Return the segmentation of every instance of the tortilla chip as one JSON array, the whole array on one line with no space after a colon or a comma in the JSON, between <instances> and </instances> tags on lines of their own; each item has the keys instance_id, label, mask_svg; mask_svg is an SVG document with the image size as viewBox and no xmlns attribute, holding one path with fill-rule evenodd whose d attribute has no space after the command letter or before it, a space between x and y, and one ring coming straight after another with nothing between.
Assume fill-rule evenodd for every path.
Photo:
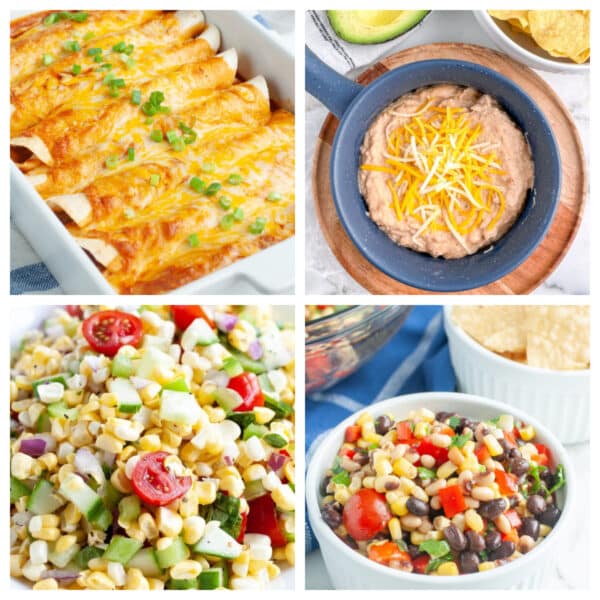
<instances>
[{"instance_id":1,"label":"tortilla chip","mask_svg":"<svg viewBox=\"0 0 600 600\"><path fill-rule=\"evenodd\" d=\"M491 10L487 12L494 18L503 21L508 21L509 23L522 31L529 32L529 26L528 13L531 11L523 10Z\"/></svg>"},{"instance_id":2,"label":"tortilla chip","mask_svg":"<svg viewBox=\"0 0 600 600\"><path fill-rule=\"evenodd\" d=\"M512 27L518 31L522 32L526 34L530 34L531 33L528 21L522 22L521 20L517 19L509 19L508 22Z\"/></svg>"},{"instance_id":3,"label":"tortilla chip","mask_svg":"<svg viewBox=\"0 0 600 600\"><path fill-rule=\"evenodd\" d=\"M524 326L525 314L523 306L455 306L452 311L452 317L455 323L480 344L492 351L499 353L525 354L526 350L526 330Z\"/></svg>"},{"instance_id":4,"label":"tortilla chip","mask_svg":"<svg viewBox=\"0 0 600 600\"><path fill-rule=\"evenodd\" d=\"M527 332L527 362L531 366L555 370L588 369L590 362L590 322L589 307L583 306L531 306L526 308Z\"/></svg>"},{"instance_id":5,"label":"tortilla chip","mask_svg":"<svg viewBox=\"0 0 600 600\"><path fill-rule=\"evenodd\" d=\"M590 40L590 11L552 10L539 10L537 11L529 11L528 17L532 38L538 45L552 56L568 58L576 62L585 62L582 58L588 53L589 58Z\"/></svg>"}]
</instances>

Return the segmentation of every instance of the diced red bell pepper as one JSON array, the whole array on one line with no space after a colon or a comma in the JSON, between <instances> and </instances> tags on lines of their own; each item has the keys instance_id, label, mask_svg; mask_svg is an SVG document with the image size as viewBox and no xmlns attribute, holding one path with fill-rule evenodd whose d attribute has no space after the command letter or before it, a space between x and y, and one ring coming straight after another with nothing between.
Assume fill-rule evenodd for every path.
<instances>
[{"instance_id":1,"label":"diced red bell pepper","mask_svg":"<svg viewBox=\"0 0 600 600\"><path fill-rule=\"evenodd\" d=\"M357 425L353 425L346 428L344 440L348 443L355 443L361 436L361 430L362 432L361 426Z\"/></svg>"},{"instance_id":2,"label":"diced red bell pepper","mask_svg":"<svg viewBox=\"0 0 600 600\"><path fill-rule=\"evenodd\" d=\"M512 432L508 431L504 431L503 433L505 441L506 441L511 448L513 448L517 447L517 443L515 438Z\"/></svg>"},{"instance_id":3,"label":"diced red bell pepper","mask_svg":"<svg viewBox=\"0 0 600 600\"><path fill-rule=\"evenodd\" d=\"M504 514L508 520L511 525L512 529L517 529L521 527L522 523L521 519L517 512L513 509L512 509L505 512Z\"/></svg>"},{"instance_id":4,"label":"diced red bell pepper","mask_svg":"<svg viewBox=\"0 0 600 600\"><path fill-rule=\"evenodd\" d=\"M274 502L269 494L265 494L248 502L249 510L247 517L247 533L258 533L266 535L271 539L271 544L273 548L282 547L286 545L287 541L281 526Z\"/></svg>"},{"instance_id":5,"label":"diced red bell pepper","mask_svg":"<svg viewBox=\"0 0 600 600\"><path fill-rule=\"evenodd\" d=\"M415 573L424 574L429 563L430 559L427 554L422 554L415 558L412 562L413 566L413 570Z\"/></svg>"},{"instance_id":6,"label":"diced red bell pepper","mask_svg":"<svg viewBox=\"0 0 600 600\"><path fill-rule=\"evenodd\" d=\"M514 475L498 469L495 469L495 480L499 487L499 491L506 496L512 496L518 492L518 478Z\"/></svg>"},{"instance_id":7,"label":"diced red bell pepper","mask_svg":"<svg viewBox=\"0 0 600 600\"><path fill-rule=\"evenodd\" d=\"M242 399L242 404L238 406L233 410L236 412L243 412L250 411L255 407L260 407L264 406L264 397L257 376L253 373L249 372L245 372L231 378L226 386L238 393Z\"/></svg>"},{"instance_id":8,"label":"diced red bell pepper","mask_svg":"<svg viewBox=\"0 0 600 600\"><path fill-rule=\"evenodd\" d=\"M467 508L464 496L461 488L458 484L439 489L440 502L447 518L451 518L460 513L464 512Z\"/></svg>"},{"instance_id":9,"label":"diced red bell pepper","mask_svg":"<svg viewBox=\"0 0 600 600\"><path fill-rule=\"evenodd\" d=\"M504 533L501 535L502 541L511 541L515 544L517 544L519 540L519 535L517 530L513 528L508 534L504 534Z\"/></svg>"},{"instance_id":10,"label":"diced red bell pepper","mask_svg":"<svg viewBox=\"0 0 600 600\"><path fill-rule=\"evenodd\" d=\"M412 429L410 421L401 421L396 424L397 438L397 443L406 443L411 444L415 440Z\"/></svg>"},{"instance_id":11,"label":"diced red bell pepper","mask_svg":"<svg viewBox=\"0 0 600 600\"><path fill-rule=\"evenodd\" d=\"M485 444L481 444L480 447L475 450L475 454L480 464L484 464L490 457L491 459L491 455Z\"/></svg>"},{"instance_id":12,"label":"diced red bell pepper","mask_svg":"<svg viewBox=\"0 0 600 600\"><path fill-rule=\"evenodd\" d=\"M455 430L450 427L446 425L445 424L439 432L445 435L447 435L451 437L455 435L457 435L456 434Z\"/></svg>"},{"instance_id":13,"label":"diced red bell pepper","mask_svg":"<svg viewBox=\"0 0 600 600\"><path fill-rule=\"evenodd\" d=\"M448 460L448 449L436 446L426 437L421 441L417 447L417 451L418 451L420 455L428 455L432 456L435 460L438 466L442 464Z\"/></svg>"},{"instance_id":14,"label":"diced red bell pepper","mask_svg":"<svg viewBox=\"0 0 600 600\"><path fill-rule=\"evenodd\" d=\"M549 448L543 444L534 444L538 452L536 461L541 465L547 466L553 463L553 459L552 454Z\"/></svg>"},{"instance_id":15,"label":"diced red bell pepper","mask_svg":"<svg viewBox=\"0 0 600 600\"><path fill-rule=\"evenodd\" d=\"M338 451L339 456L346 456L351 459L352 459L356 453L356 450L350 447L346 446L341 446L339 453Z\"/></svg>"},{"instance_id":16,"label":"diced red bell pepper","mask_svg":"<svg viewBox=\"0 0 600 600\"><path fill-rule=\"evenodd\" d=\"M397 543L392 541L389 541L382 544L371 544L368 550L368 557L369 559L384 565L389 565L390 562L395 560L405 562L411 562L410 555L405 551L401 551Z\"/></svg>"}]
</instances>

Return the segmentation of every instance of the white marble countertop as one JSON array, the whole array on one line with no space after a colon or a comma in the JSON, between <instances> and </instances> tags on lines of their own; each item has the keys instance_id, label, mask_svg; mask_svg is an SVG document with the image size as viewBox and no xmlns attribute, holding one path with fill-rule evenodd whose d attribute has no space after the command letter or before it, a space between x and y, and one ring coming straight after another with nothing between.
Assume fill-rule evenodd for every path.
<instances>
[{"instance_id":1,"label":"white marble countertop","mask_svg":"<svg viewBox=\"0 0 600 600\"><path fill-rule=\"evenodd\" d=\"M557 562L557 566L544 583L544 589L551 590L582 589L588 589L590 585L590 570L589 555L590 549L589 504L587 500L591 497L590 482L590 462L589 443L567 447L576 469L576 502L575 519L571 526L571 532L568 541L561 550ZM306 555L305 576L306 589L333 589L332 585L319 550Z\"/></svg>"},{"instance_id":2,"label":"white marble countertop","mask_svg":"<svg viewBox=\"0 0 600 600\"><path fill-rule=\"evenodd\" d=\"M310 294L363 294L368 292L348 275L332 253L321 231L315 212L310 178L313 155L318 133L328 111L316 100L307 93L306 101L306 291ZM588 294L590 270L590 217L589 205L585 211L578 234L564 260L549 278L536 290L535 294ZM418 31L409 37L404 46L400 43L396 49L427 43L446 41L468 42L494 47L492 42L481 28L470 11L435 11ZM585 74L557 74L537 71L553 87L570 111L577 125L589 162L589 97L590 93L589 76Z\"/></svg>"}]
</instances>

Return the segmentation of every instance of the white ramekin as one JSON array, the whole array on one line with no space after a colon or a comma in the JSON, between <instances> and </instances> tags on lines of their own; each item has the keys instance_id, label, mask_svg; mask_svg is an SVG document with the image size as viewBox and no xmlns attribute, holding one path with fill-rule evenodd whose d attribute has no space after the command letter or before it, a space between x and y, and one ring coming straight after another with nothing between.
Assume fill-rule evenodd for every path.
<instances>
[{"instance_id":1,"label":"white ramekin","mask_svg":"<svg viewBox=\"0 0 600 600\"><path fill-rule=\"evenodd\" d=\"M477 10L473 12L476 19L498 48L514 59L533 68L556 73L585 73L589 71L590 66L589 62L578 64L566 58L553 57L536 44L528 35L513 29L509 23L494 19L486 10Z\"/></svg>"},{"instance_id":2,"label":"white ramekin","mask_svg":"<svg viewBox=\"0 0 600 600\"><path fill-rule=\"evenodd\" d=\"M411 410L425 407L435 411L455 411L462 415L479 419L490 419L502 414L510 414L536 427L538 441L548 446L557 464L563 463L567 476L567 485L557 493L557 502L562 511L562 515L549 535L534 550L510 563L489 571L453 577L438 577L407 573L389 568L371 561L341 541L321 518L319 502L319 485L343 442L346 427L354 423L359 413L355 413L336 426L326 437L316 450L308 467L306 486L308 516L320 546L327 570L336 589L413 589L417 590L500 589L543 589L546 575L553 569L558 558L557 549L563 544L574 519L575 472L566 450L549 430L525 413L499 402L477 396L447 392L429 392L396 397L370 406L368 410L375 416L388 412L400 418Z\"/></svg>"},{"instance_id":3,"label":"white ramekin","mask_svg":"<svg viewBox=\"0 0 600 600\"><path fill-rule=\"evenodd\" d=\"M451 361L456 374L459 391L483 396L504 402L523 411L537 419L552 431L562 443L571 444L588 441L590 426L589 385L590 375L589 370L557 371L532 367L507 359L485 348L473 339L454 323L451 317L452 306L446 306L444 310L445 329L448 337Z\"/></svg>"}]
</instances>

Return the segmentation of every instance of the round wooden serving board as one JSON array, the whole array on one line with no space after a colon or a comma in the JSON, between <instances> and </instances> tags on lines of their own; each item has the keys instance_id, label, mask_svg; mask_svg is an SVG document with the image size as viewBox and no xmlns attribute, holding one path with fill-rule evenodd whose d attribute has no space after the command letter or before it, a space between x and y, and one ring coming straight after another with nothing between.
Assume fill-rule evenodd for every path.
<instances>
[{"instance_id":1,"label":"round wooden serving board","mask_svg":"<svg viewBox=\"0 0 600 600\"><path fill-rule=\"evenodd\" d=\"M456 43L438 43L410 48L385 58L363 73L357 81L366 85L385 72L408 63L430 59L456 59L478 63L503 74L529 94L543 112L551 125L559 146L562 166L562 189L555 217L546 237L526 261L509 274L489 285L462 292L466 294L527 294L540 285L560 263L577 233L584 207L587 190L586 162L581 142L575 125L567 109L552 88L532 70L503 54L481 46ZM323 123L317 143L313 165L313 191L317 213L325 238L340 263L355 280L373 294L426 294L430 292L408 286L391 278L379 270L366 259L350 240L338 218L331 193L329 173L329 161L338 120L330 113Z\"/></svg>"}]
</instances>

